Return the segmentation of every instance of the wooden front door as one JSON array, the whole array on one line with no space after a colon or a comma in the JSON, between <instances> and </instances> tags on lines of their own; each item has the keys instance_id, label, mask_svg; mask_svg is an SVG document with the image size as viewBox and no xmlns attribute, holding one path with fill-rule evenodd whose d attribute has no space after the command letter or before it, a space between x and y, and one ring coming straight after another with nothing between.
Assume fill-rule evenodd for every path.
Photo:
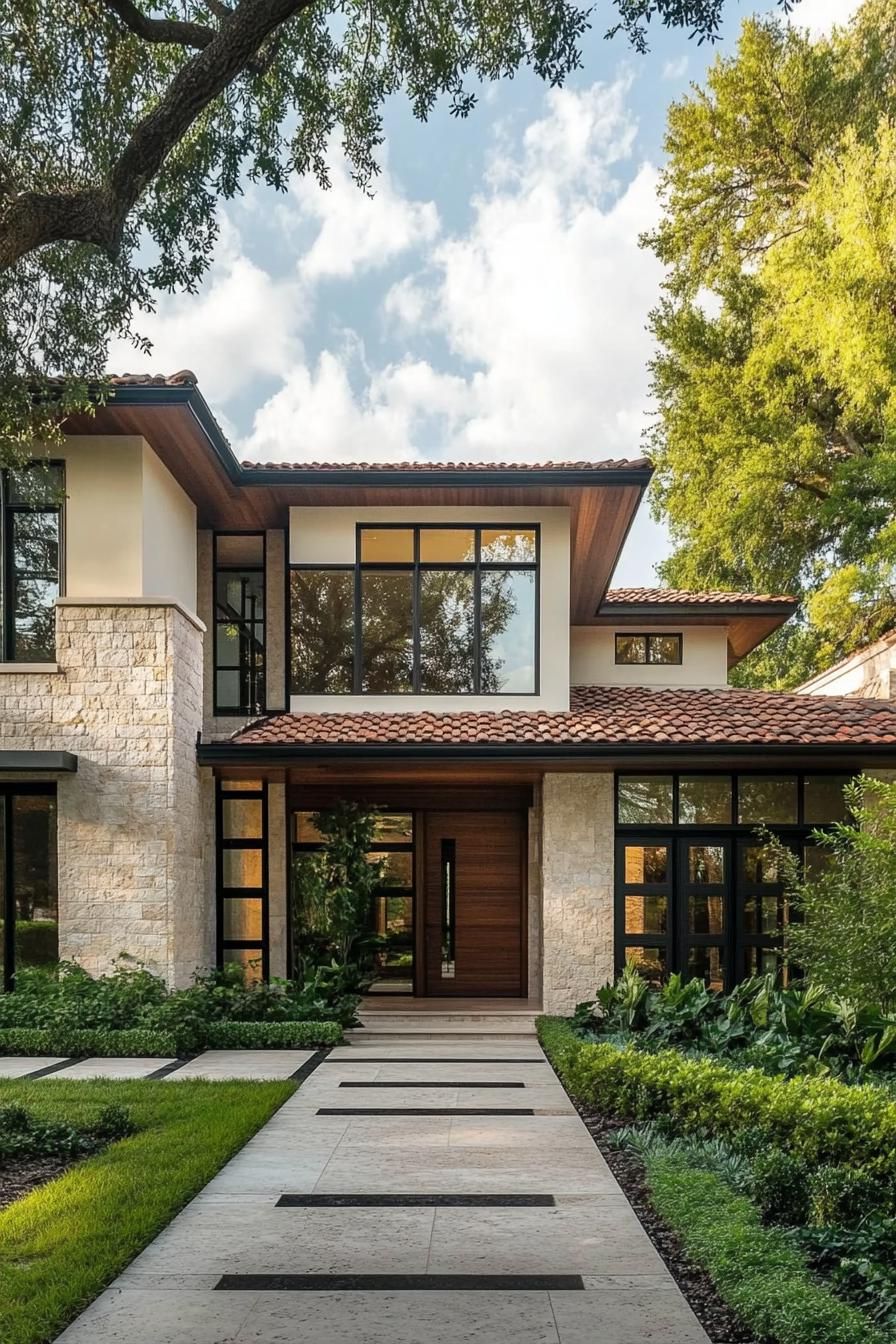
<instances>
[{"instance_id":1,"label":"wooden front door","mask_svg":"<svg viewBox=\"0 0 896 1344\"><path fill-rule=\"evenodd\" d=\"M525 959L524 902L526 818L524 812L429 812L425 814L424 887L425 933L425 992L429 995L501 996L525 997Z\"/></svg>"}]
</instances>

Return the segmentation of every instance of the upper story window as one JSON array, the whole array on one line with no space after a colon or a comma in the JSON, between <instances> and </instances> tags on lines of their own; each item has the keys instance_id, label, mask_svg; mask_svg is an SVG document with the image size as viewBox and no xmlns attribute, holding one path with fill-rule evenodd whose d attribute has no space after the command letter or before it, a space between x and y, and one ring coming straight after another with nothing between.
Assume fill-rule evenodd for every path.
<instances>
[{"instance_id":1,"label":"upper story window","mask_svg":"<svg viewBox=\"0 0 896 1344\"><path fill-rule=\"evenodd\" d=\"M682 663L682 636L678 634L615 634L615 664L620 665L674 665Z\"/></svg>"},{"instance_id":2,"label":"upper story window","mask_svg":"<svg viewBox=\"0 0 896 1344\"><path fill-rule=\"evenodd\" d=\"M0 625L0 655L3 661L52 662L55 658L55 603L60 594L62 509L64 494L64 469L61 463L36 462L17 470L6 470L0 473L0 495L3 499L0 514L0 572L0 607L2 614Z\"/></svg>"},{"instance_id":3,"label":"upper story window","mask_svg":"<svg viewBox=\"0 0 896 1344\"><path fill-rule=\"evenodd\" d=\"M295 566L291 572L292 693L297 694L534 694L537 690L537 631L539 534L537 526L384 526L358 526L355 567Z\"/></svg>"},{"instance_id":4,"label":"upper story window","mask_svg":"<svg viewBox=\"0 0 896 1344\"><path fill-rule=\"evenodd\" d=\"M214 645L214 714L251 714L263 711L265 699L265 534L220 534L214 537L214 592L215 614Z\"/></svg>"}]
</instances>

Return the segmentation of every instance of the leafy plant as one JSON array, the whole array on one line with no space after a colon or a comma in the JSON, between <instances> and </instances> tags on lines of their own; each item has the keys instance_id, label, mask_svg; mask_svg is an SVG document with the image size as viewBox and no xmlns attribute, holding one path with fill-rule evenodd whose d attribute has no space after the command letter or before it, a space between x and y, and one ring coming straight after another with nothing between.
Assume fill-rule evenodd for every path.
<instances>
[{"instance_id":1,"label":"leafy plant","mask_svg":"<svg viewBox=\"0 0 896 1344\"><path fill-rule=\"evenodd\" d=\"M81 1158L99 1151L109 1144L135 1132L135 1126L129 1112L115 1104L105 1107L92 1124L80 1126L38 1118L29 1110L17 1103L0 1107L0 1167L28 1158L56 1158L64 1160Z\"/></svg>"},{"instance_id":2,"label":"leafy plant","mask_svg":"<svg viewBox=\"0 0 896 1344\"><path fill-rule=\"evenodd\" d=\"M767 1223L795 1226L806 1223L809 1207L808 1166L804 1159L783 1149L772 1147L754 1157L749 1191Z\"/></svg>"}]
</instances>

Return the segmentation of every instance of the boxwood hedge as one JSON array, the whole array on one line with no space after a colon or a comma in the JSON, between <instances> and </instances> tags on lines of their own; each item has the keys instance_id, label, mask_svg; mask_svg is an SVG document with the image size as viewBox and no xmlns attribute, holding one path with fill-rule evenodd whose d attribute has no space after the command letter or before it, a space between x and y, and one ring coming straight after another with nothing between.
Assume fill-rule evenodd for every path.
<instances>
[{"instance_id":1,"label":"boxwood hedge","mask_svg":"<svg viewBox=\"0 0 896 1344\"><path fill-rule=\"evenodd\" d=\"M336 1045L342 1040L342 1028L335 1022L221 1022L206 1023L198 1040L194 1030L181 1039L177 1033L141 1028L118 1030L55 1027L41 1028L14 1027L0 1029L0 1055L27 1056L105 1057L178 1056L205 1049L306 1049Z\"/></svg>"}]
</instances>

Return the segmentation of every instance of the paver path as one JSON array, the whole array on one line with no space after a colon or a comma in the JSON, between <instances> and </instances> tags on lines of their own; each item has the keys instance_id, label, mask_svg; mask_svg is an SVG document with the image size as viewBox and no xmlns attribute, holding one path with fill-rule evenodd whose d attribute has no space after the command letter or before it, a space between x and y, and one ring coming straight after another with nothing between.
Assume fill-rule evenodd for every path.
<instances>
[{"instance_id":1,"label":"paver path","mask_svg":"<svg viewBox=\"0 0 896 1344\"><path fill-rule=\"evenodd\" d=\"M423 1344L707 1344L707 1337L676 1287L533 1038L509 1041L397 1042L335 1049L295 1095L90 1308L59 1338L66 1344ZM392 1276L425 1276L432 1288Z\"/></svg>"}]
</instances>

